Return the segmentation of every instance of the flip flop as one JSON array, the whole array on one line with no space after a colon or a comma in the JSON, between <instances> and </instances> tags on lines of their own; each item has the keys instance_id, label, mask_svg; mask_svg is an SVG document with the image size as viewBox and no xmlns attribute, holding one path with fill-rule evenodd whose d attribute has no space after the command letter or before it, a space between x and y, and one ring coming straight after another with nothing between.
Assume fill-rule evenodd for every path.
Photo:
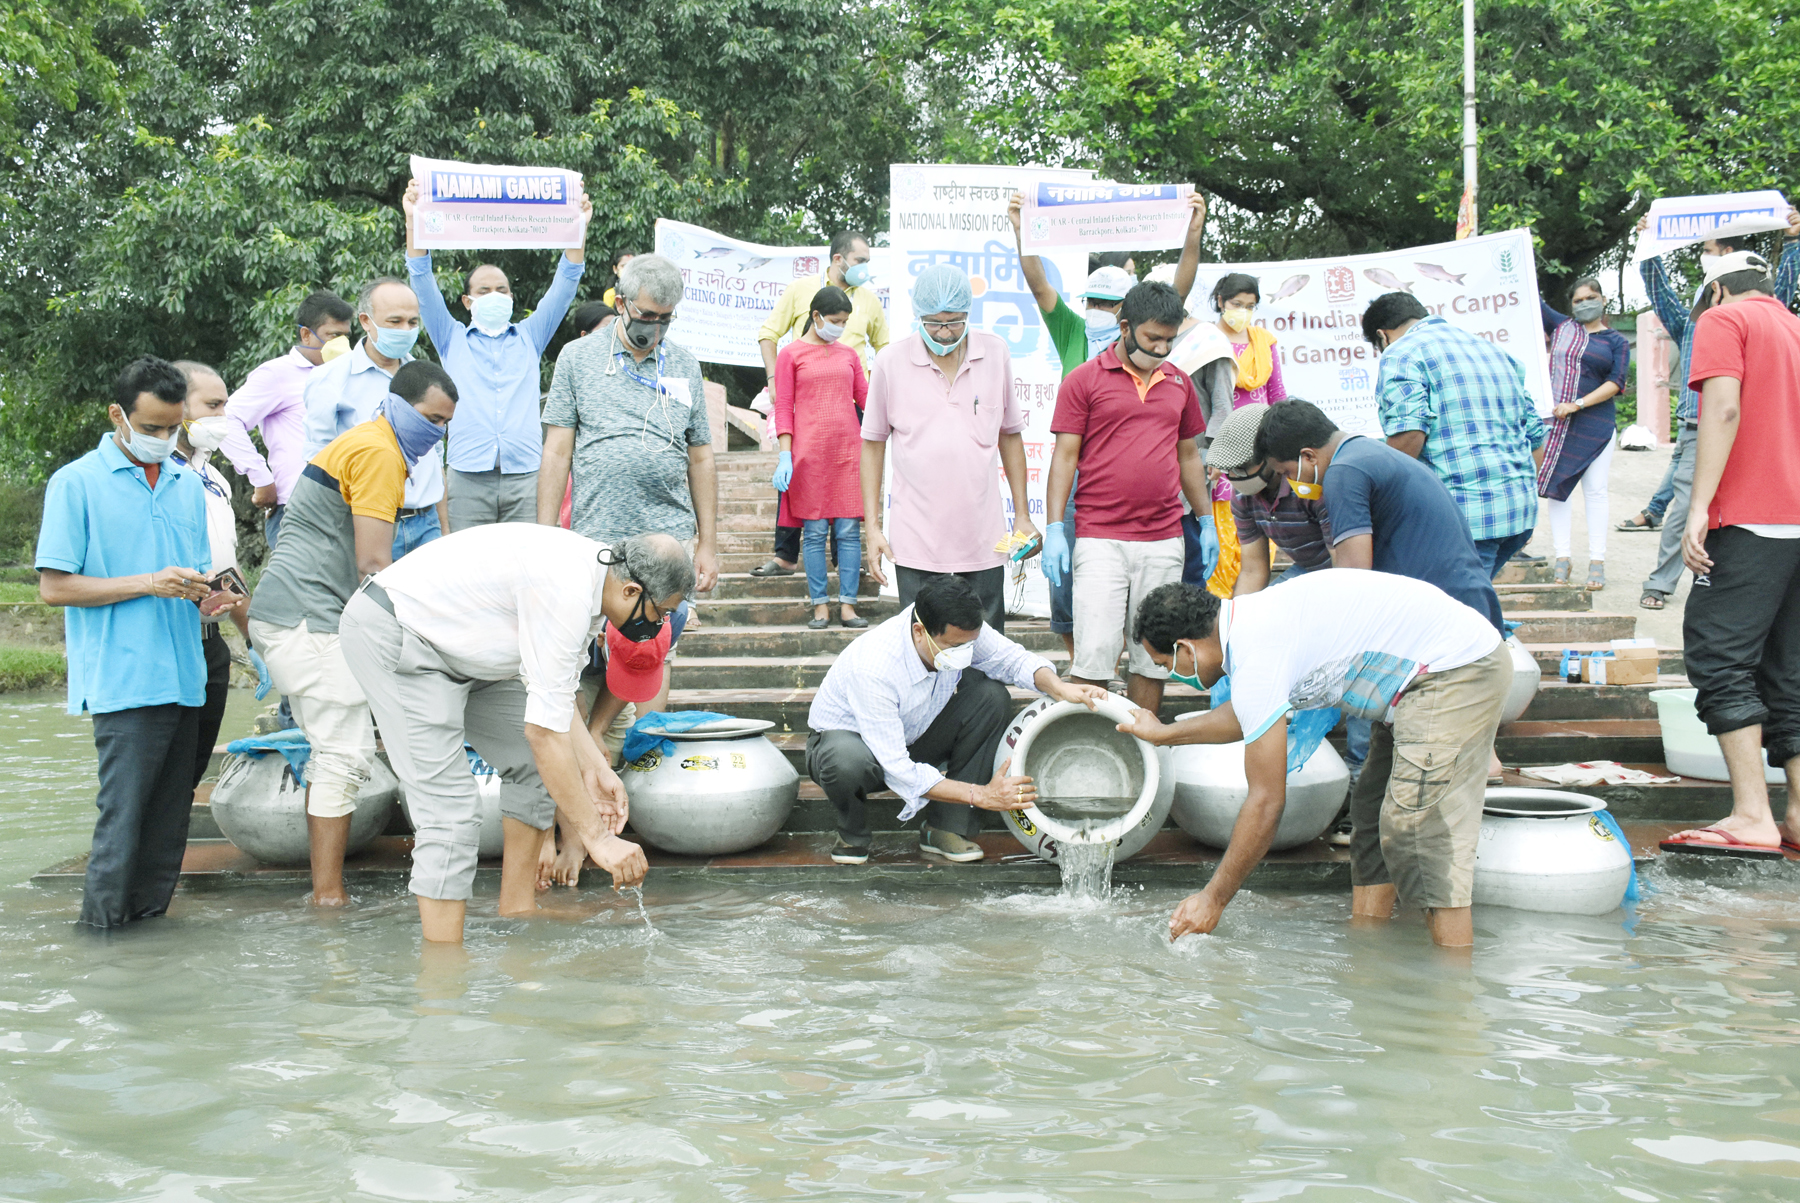
<instances>
[{"instance_id":1,"label":"flip flop","mask_svg":"<svg viewBox=\"0 0 1800 1203\"><path fill-rule=\"evenodd\" d=\"M1748 844L1721 827L1715 825L1694 830L1695 836L1704 831L1720 837L1719 841L1695 839L1670 839L1659 842L1659 848L1665 852L1705 855L1712 855L1751 859L1785 859L1783 848Z\"/></svg>"},{"instance_id":2,"label":"flip flop","mask_svg":"<svg viewBox=\"0 0 1800 1203\"><path fill-rule=\"evenodd\" d=\"M1800 858L1800 844L1783 837L1781 843L1781 850L1791 859Z\"/></svg>"}]
</instances>

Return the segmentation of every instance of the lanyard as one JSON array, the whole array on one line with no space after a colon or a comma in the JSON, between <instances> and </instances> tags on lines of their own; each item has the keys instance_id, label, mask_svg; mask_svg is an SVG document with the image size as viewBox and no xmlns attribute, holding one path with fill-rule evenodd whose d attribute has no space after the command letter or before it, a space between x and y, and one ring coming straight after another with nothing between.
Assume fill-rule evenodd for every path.
<instances>
[{"instance_id":1,"label":"lanyard","mask_svg":"<svg viewBox=\"0 0 1800 1203\"><path fill-rule=\"evenodd\" d=\"M205 470L204 465L196 466L190 464L189 460L178 451L173 451L170 456L176 463L190 468L201 481L203 486L208 492L225 500L230 501L229 493L222 483L213 480L210 474Z\"/></svg>"}]
</instances>

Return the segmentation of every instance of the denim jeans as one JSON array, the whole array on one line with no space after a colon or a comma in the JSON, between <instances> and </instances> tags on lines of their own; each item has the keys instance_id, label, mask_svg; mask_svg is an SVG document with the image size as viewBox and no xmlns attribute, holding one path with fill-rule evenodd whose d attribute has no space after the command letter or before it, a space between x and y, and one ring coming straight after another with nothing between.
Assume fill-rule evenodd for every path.
<instances>
[{"instance_id":1,"label":"denim jeans","mask_svg":"<svg viewBox=\"0 0 1800 1203\"><path fill-rule=\"evenodd\" d=\"M1532 528L1511 535L1475 541L1475 549L1491 580L1516 553L1525 547L1534 532Z\"/></svg>"},{"instance_id":2,"label":"denim jeans","mask_svg":"<svg viewBox=\"0 0 1800 1203\"><path fill-rule=\"evenodd\" d=\"M285 512L285 505L279 505L272 508L265 517L264 525L265 531L265 540L268 548L272 551L276 545L280 528Z\"/></svg>"},{"instance_id":3,"label":"denim jeans","mask_svg":"<svg viewBox=\"0 0 1800 1203\"><path fill-rule=\"evenodd\" d=\"M395 523L391 558L396 561L409 552L441 537L443 532L434 506L407 517L401 518Z\"/></svg>"},{"instance_id":4,"label":"denim jeans","mask_svg":"<svg viewBox=\"0 0 1800 1203\"><path fill-rule=\"evenodd\" d=\"M839 599L841 604L853 605L857 601L862 553L860 535L860 520L853 518L803 520L802 553L811 603L816 606L827 603L829 561L827 555L827 533L835 534L838 556Z\"/></svg>"},{"instance_id":5,"label":"denim jeans","mask_svg":"<svg viewBox=\"0 0 1800 1203\"><path fill-rule=\"evenodd\" d=\"M1643 508L1643 513L1655 521L1661 522L1674 496L1675 490L1675 475L1683 457L1684 442L1678 439L1664 476L1657 490Z\"/></svg>"}]
</instances>

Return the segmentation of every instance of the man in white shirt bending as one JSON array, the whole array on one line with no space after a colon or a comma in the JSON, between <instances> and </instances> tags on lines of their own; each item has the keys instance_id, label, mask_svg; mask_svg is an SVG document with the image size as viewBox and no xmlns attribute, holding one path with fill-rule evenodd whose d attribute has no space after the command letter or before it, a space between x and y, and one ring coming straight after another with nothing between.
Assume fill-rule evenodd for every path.
<instances>
[{"instance_id":1,"label":"man in white shirt bending","mask_svg":"<svg viewBox=\"0 0 1800 1203\"><path fill-rule=\"evenodd\" d=\"M1329 708L1374 721L1370 754L1350 799L1353 916L1368 919L1390 918L1397 899L1425 910L1433 940L1446 948L1472 945L1472 881L1489 757L1512 675L1509 655L1489 618L1430 584L1390 574L1352 569L1322 569L1256 594L1223 602L1193 585L1168 584L1149 593L1135 617L1134 638L1178 680L1203 690L1229 675L1232 697L1218 708L1169 726L1142 709L1124 729L1156 745L1244 742L1249 792L1220 865L1204 889L1184 900L1171 918L1171 938L1213 931L1231 898L1268 849L1285 804L1288 717L1298 710Z\"/></svg>"}]
</instances>

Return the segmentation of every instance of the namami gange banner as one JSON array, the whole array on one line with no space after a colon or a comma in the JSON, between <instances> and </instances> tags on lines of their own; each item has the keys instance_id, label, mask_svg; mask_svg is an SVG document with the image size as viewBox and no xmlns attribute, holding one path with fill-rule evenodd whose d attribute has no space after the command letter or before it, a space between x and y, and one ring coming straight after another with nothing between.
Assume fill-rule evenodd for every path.
<instances>
[{"instance_id":1,"label":"namami gange banner","mask_svg":"<svg viewBox=\"0 0 1800 1203\"><path fill-rule=\"evenodd\" d=\"M411 155L411 170L421 185L415 236L420 249L566 249L582 247L586 230L581 215L582 177L576 172L558 168L476 164L432 159Z\"/></svg>"},{"instance_id":2,"label":"namami gange banner","mask_svg":"<svg viewBox=\"0 0 1800 1203\"><path fill-rule=\"evenodd\" d=\"M1190 314L1204 321L1218 318L1210 297L1214 285L1225 273L1244 272L1259 278L1262 299L1254 320L1274 333L1287 393L1320 405L1340 427L1353 433L1380 434L1374 391L1380 361L1375 348L1362 337L1360 315L1377 296L1394 291L1411 291L1429 312L1494 343L1522 364L1526 385L1543 413L1548 414L1551 396L1530 230L1517 229L1463 240L1363 256L1241 264L1202 264L1187 305Z\"/></svg>"}]
</instances>

